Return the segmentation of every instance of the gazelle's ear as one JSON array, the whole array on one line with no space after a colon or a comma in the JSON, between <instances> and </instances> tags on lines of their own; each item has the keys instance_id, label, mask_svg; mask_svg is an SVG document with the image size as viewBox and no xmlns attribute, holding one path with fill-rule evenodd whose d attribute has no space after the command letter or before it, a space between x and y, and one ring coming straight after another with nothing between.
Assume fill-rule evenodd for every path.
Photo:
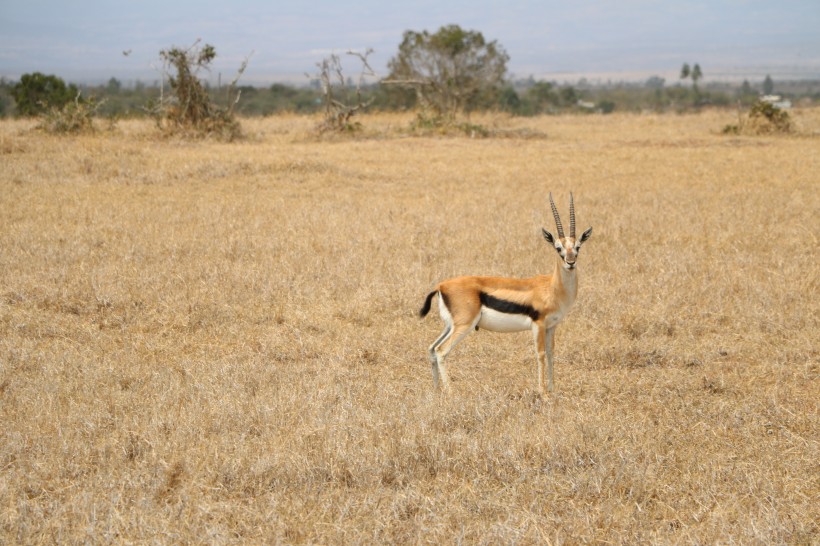
<instances>
[{"instance_id":1,"label":"gazelle's ear","mask_svg":"<svg viewBox=\"0 0 820 546\"><path fill-rule=\"evenodd\" d=\"M542 228L542 233L547 242L549 242L553 246L555 241L553 235L548 231L546 229Z\"/></svg>"},{"instance_id":2,"label":"gazelle's ear","mask_svg":"<svg viewBox=\"0 0 820 546\"><path fill-rule=\"evenodd\" d=\"M592 231L592 227L589 227L588 229L584 231L580 239L581 243L585 242L591 235Z\"/></svg>"}]
</instances>

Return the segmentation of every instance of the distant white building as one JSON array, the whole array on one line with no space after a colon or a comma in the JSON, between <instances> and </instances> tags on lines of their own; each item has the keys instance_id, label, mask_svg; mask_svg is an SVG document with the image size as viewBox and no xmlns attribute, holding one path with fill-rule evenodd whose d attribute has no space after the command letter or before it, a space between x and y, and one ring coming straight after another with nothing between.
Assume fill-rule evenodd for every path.
<instances>
[{"instance_id":1,"label":"distant white building","mask_svg":"<svg viewBox=\"0 0 820 546\"><path fill-rule=\"evenodd\" d=\"M791 101L787 99L784 101L780 95L763 95L760 99L761 101L769 103L778 108L783 109L789 109L792 105Z\"/></svg>"}]
</instances>

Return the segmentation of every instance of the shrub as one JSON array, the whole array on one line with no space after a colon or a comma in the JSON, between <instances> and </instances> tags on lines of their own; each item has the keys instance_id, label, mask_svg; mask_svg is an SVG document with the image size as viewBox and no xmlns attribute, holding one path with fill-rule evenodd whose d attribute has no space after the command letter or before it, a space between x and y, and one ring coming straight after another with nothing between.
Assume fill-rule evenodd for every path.
<instances>
[{"instance_id":1,"label":"shrub","mask_svg":"<svg viewBox=\"0 0 820 546\"><path fill-rule=\"evenodd\" d=\"M92 119L97 109L101 103L97 103L92 99L86 100L82 100L79 92L73 100L60 107L54 106L44 113L42 121L37 127L50 133L61 134L72 134L92 132L94 129Z\"/></svg>"},{"instance_id":2,"label":"shrub","mask_svg":"<svg viewBox=\"0 0 820 546\"><path fill-rule=\"evenodd\" d=\"M728 124L723 129L723 134L741 134L754 135L777 134L787 134L793 132L794 128L791 118L787 112L769 102L759 100L751 106L750 110L744 115L740 113L737 125Z\"/></svg>"},{"instance_id":3,"label":"shrub","mask_svg":"<svg viewBox=\"0 0 820 546\"><path fill-rule=\"evenodd\" d=\"M606 114L612 113L616 109L616 105L614 101L608 100L603 100L598 103L597 108L601 113Z\"/></svg>"},{"instance_id":4,"label":"shrub","mask_svg":"<svg viewBox=\"0 0 820 546\"><path fill-rule=\"evenodd\" d=\"M430 116L423 113L419 113L411 124L410 129L411 132L421 136L428 135L452 136L457 135L465 135L471 138L487 138L493 136L490 130L483 125L472 123L468 121L458 122L439 116Z\"/></svg>"},{"instance_id":5,"label":"shrub","mask_svg":"<svg viewBox=\"0 0 820 546\"><path fill-rule=\"evenodd\" d=\"M234 114L234 108L239 99L240 93L223 109L212 102L205 87L196 75L203 69L208 70L211 63L216 56L215 48L207 44L198 48L198 41L185 50L176 47L160 52L173 96L169 98L161 95L158 101L149 105L148 110L154 116L158 126L166 132L196 137L214 136L220 139L230 141L241 136L241 128ZM247 65L245 60L236 77L229 87L229 93L233 88ZM176 75L170 75L171 70L175 71Z\"/></svg>"}]
</instances>

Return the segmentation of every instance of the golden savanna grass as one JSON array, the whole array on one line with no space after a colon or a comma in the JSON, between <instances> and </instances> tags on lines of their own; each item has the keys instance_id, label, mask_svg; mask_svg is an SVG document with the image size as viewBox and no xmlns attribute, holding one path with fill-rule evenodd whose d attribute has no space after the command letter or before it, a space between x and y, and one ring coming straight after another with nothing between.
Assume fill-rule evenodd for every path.
<instances>
[{"instance_id":1,"label":"golden savanna grass","mask_svg":"<svg viewBox=\"0 0 820 546\"><path fill-rule=\"evenodd\" d=\"M362 135L319 139L311 132L318 119L292 116L242 121L247 138L232 144L160 139L149 122L128 121L93 135L57 138L32 130L29 121L3 121L0 135L0 543L103 542L150 543L675 543L816 544L820 535L819 355L820 110L795 110L798 134L785 137L731 137L718 134L733 113L475 119L502 135L491 139L406 135L410 116L365 115ZM558 330L554 395L535 395L535 358L530 334L473 333L448 358L454 393L447 398L434 393L426 349L442 330L436 314L422 321L416 313L434 282L459 274L522 276L551 272L556 257L538 232L553 226L546 195L552 190L564 215L570 189L575 193L579 228L595 227L579 258L580 291L576 306Z\"/></svg>"}]
</instances>

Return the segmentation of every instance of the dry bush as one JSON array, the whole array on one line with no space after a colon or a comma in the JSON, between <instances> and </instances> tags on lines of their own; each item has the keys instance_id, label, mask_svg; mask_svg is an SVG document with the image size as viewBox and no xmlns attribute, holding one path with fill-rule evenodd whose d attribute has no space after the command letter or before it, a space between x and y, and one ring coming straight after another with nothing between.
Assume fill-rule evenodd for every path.
<instances>
[{"instance_id":1,"label":"dry bush","mask_svg":"<svg viewBox=\"0 0 820 546\"><path fill-rule=\"evenodd\" d=\"M101 103L96 101L92 98L83 100L79 94L73 100L60 107L50 107L41 117L37 128L52 134L69 134L90 133L94 131L93 119Z\"/></svg>"},{"instance_id":2,"label":"dry bush","mask_svg":"<svg viewBox=\"0 0 820 546\"><path fill-rule=\"evenodd\" d=\"M549 140L387 138L407 117L374 116L367 129L380 138L319 142L309 139L316 119L293 116L244 121L251 138L238 143L155 141L149 124L125 120L116 134L59 139L22 130L25 121L0 124L0 203L0 542L431 543L816 543L818 535L818 252L817 139L727 139L711 133L721 115L549 117L510 121L510 130L550 131ZM525 276L552 269L554 257L537 232L550 222L546 193L566 194L574 190L579 224L596 228L580 259L580 299L557 335L556 394L535 396L532 336L481 332L468 338L449 358L453 397L435 396L425 352L440 330L438 321L414 315L433 282L461 273ZM796 112L805 127L820 127L820 112Z\"/></svg>"},{"instance_id":3,"label":"dry bush","mask_svg":"<svg viewBox=\"0 0 820 546\"><path fill-rule=\"evenodd\" d=\"M788 134L793 133L795 129L790 116L788 112L768 102L761 100L752 105L748 112L738 114L738 124L725 126L723 130L724 134L747 135L759 135Z\"/></svg>"},{"instance_id":4,"label":"dry bush","mask_svg":"<svg viewBox=\"0 0 820 546\"><path fill-rule=\"evenodd\" d=\"M148 106L148 110L161 130L167 135L181 135L187 138L213 137L225 141L232 141L242 136L240 124L236 117L234 109L241 95L237 90L233 98L236 83L247 66L247 59L242 64L235 79L228 87L229 104L225 107L218 106L212 101L204 84L199 78L200 71L209 71L211 63L216 56L215 48L208 44L200 46L198 39L194 44L186 49L175 47L160 51L160 56L163 61L163 81L167 78L173 95L167 96L163 93L157 103Z\"/></svg>"}]
</instances>

